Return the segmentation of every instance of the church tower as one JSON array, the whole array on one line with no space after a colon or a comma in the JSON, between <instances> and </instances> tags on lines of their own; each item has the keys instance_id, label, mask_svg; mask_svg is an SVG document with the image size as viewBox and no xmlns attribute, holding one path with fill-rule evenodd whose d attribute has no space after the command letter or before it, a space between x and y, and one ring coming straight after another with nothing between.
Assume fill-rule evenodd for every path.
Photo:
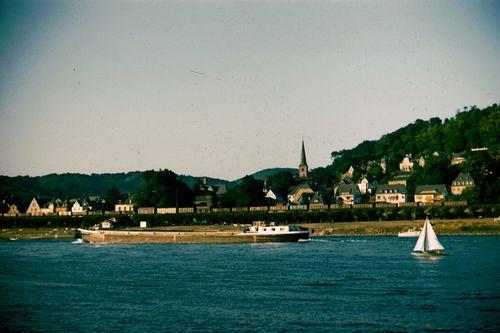
<instances>
[{"instance_id":1,"label":"church tower","mask_svg":"<svg viewBox=\"0 0 500 333\"><path fill-rule=\"evenodd\" d=\"M307 179L308 175L308 166L306 160L305 150L304 146L304 142L302 139L302 143L301 160L299 166L299 178L303 179Z\"/></svg>"}]
</instances>

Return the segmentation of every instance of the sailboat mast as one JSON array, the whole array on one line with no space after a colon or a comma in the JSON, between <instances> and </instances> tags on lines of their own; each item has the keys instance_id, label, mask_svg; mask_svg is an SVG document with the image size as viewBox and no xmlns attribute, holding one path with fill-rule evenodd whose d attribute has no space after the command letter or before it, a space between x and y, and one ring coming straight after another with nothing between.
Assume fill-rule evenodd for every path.
<instances>
[{"instance_id":1,"label":"sailboat mast","mask_svg":"<svg viewBox=\"0 0 500 333\"><path fill-rule=\"evenodd\" d=\"M424 247L424 251L427 252L429 248L428 243L427 235L428 225L426 225L430 222L428 222L428 218L426 218L426 220L424 224L424 243L423 241Z\"/></svg>"}]
</instances>

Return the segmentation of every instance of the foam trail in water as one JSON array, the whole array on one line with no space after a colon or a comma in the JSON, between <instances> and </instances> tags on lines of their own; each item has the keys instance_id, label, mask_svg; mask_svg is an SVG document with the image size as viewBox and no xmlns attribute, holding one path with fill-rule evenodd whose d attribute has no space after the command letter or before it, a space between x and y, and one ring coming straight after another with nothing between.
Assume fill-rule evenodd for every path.
<instances>
[{"instance_id":1,"label":"foam trail in water","mask_svg":"<svg viewBox=\"0 0 500 333\"><path fill-rule=\"evenodd\" d=\"M299 242L334 242L333 240L319 239L299 239Z\"/></svg>"},{"instance_id":2,"label":"foam trail in water","mask_svg":"<svg viewBox=\"0 0 500 333\"><path fill-rule=\"evenodd\" d=\"M83 239L79 238L77 239L71 243L75 244L82 244L83 243Z\"/></svg>"}]
</instances>

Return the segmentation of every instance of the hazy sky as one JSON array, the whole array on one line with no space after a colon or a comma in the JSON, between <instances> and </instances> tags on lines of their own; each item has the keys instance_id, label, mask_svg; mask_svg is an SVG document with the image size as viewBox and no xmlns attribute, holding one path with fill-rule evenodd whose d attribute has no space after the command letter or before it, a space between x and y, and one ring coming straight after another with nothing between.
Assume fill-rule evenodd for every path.
<instances>
[{"instance_id":1,"label":"hazy sky","mask_svg":"<svg viewBox=\"0 0 500 333\"><path fill-rule=\"evenodd\" d=\"M500 1L388 1L242 2L214 1L192 2L136 1L52 1L0 1L0 175L40 175L55 172L116 172L168 168L178 173L232 179L269 167L295 167L299 164L301 139L304 138L309 167L323 166L329 163L331 151L353 147L365 139L375 139L419 118L450 117L462 106L475 105L482 107L500 101Z\"/></svg>"}]
</instances>

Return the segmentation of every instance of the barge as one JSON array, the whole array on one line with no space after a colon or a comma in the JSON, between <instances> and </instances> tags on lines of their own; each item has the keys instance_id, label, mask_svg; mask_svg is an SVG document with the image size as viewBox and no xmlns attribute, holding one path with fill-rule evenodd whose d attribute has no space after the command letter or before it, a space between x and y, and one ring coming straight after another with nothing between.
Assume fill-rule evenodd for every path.
<instances>
[{"instance_id":1,"label":"barge","mask_svg":"<svg viewBox=\"0 0 500 333\"><path fill-rule=\"evenodd\" d=\"M218 243L222 244L227 243L251 243L274 242L296 242L309 238L309 231L287 226L251 226L247 231L232 231L210 230L188 231L138 230L114 230L100 229L92 228L95 230L82 229L78 229L79 234L84 242L95 243L127 243L131 244L138 243Z\"/></svg>"}]
</instances>

